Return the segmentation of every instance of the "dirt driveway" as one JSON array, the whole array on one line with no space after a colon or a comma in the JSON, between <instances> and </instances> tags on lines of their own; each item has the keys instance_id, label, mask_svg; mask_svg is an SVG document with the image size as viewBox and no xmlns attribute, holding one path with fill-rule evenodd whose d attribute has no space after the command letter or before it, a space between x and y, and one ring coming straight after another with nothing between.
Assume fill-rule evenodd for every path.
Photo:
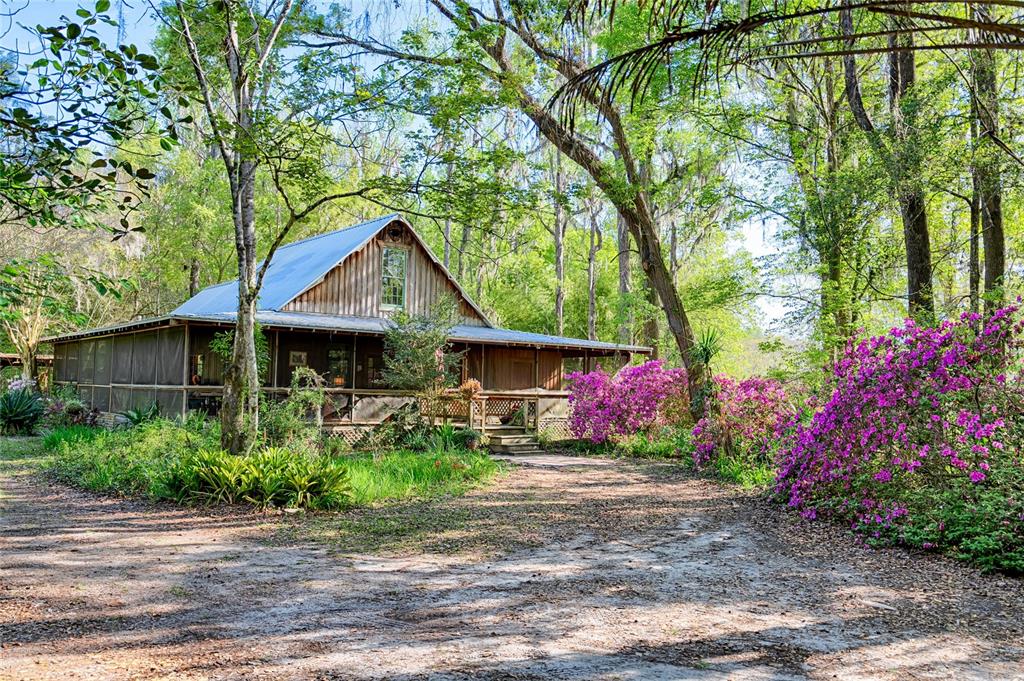
<instances>
[{"instance_id":1,"label":"dirt driveway","mask_svg":"<svg viewBox=\"0 0 1024 681\"><path fill-rule=\"evenodd\" d=\"M820 679L1024 678L1024 586L1019 580L985 576L940 558L855 548L841 531L802 522L748 495L659 466L583 460L582 465L518 467L493 486L458 499L378 509L318 520L232 514L200 515L170 506L111 501L46 484L9 459L0 474L0 676L5 679Z\"/></svg>"}]
</instances>

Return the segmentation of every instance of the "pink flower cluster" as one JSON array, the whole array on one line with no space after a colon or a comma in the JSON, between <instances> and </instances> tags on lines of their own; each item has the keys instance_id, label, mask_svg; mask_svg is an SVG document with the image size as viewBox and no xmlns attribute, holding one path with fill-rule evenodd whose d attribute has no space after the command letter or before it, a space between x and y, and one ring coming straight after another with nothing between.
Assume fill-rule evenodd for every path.
<instances>
[{"instance_id":1,"label":"pink flower cluster","mask_svg":"<svg viewBox=\"0 0 1024 681\"><path fill-rule=\"evenodd\" d=\"M667 400L686 396L686 370L666 368L661 360L653 360L637 366L626 366L613 376L599 370L588 373L575 372L568 375L570 412L569 425L575 437L597 443L607 442L612 437L633 434L661 423L664 417L663 408Z\"/></svg>"},{"instance_id":2,"label":"pink flower cluster","mask_svg":"<svg viewBox=\"0 0 1024 681\"><path fill-rule=\"evenodd\" d=\"M715 380L715 398L706 414L693 428L692 437L694 447L693 458L696 466L702 466L721 455L738 456L753 463L771 464L779 434L792 424L795 412L781 383L773 378L752 377L737 381L718 375Z\"/></svg>"},{"instance_id":3,"label":"pink flower cluster","mask_svg":"<svg viewBox=\"0 0 1024 681\"><path fill-rule=\"evenodd\" d=\"M956 478L983 485L994 465L1021 465L1010 453L1024 447L1024 433L1014 423L1024 408L1024 387L1019 377L1020 336L1024 326L1018 315L1018 304L995 311L987 320L971 313L933 328L920 327L910 320L885 334L850 344L832 371L829 397L806 423L795 424L778 459L777 492L793 507L812 518L827 510L850 517L856 527L877 533L908 517L906 502L913 489L931 485L947 485Z\"/></svg>"}]
</instances>

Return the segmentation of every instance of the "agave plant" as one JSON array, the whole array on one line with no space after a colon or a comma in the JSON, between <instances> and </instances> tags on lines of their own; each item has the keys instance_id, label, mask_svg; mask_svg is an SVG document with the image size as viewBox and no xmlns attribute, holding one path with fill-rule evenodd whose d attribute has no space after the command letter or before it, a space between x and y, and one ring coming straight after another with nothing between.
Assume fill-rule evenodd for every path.
<instances>
[{"instance_id":1,"label":"agave plant","mask_svg":"<svg viewBox=\"0 0 1024 681\"><path fill-rule=\"evenodd\" d=\"M159 415L159 407L158 403L154 402L145 407L141 407L120 412L120 415L124 416L133 427L156 419Z\"/></svg>"},{"instance_id":2,"label":"agave plant","mask_svg":"<svg viewBox=\"0 0 1024 681\"><path fill-rule=\"evenodd\" d=\"M45 406L41 397L29 387L24 387L19 389L9 390L0 395L0 428L5 434L22 435L32 434L45 413Z\"/></svg>"}]
</instances>

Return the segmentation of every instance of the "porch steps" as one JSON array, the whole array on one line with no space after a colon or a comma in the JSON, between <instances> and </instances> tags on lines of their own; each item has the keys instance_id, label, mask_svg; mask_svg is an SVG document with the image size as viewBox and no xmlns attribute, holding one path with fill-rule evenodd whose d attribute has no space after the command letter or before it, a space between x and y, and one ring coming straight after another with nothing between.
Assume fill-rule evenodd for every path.
<instances>
[{"instance_id":1,"label":"porch steps","mask_svg":"<svg viewBox=\"0 0 1024 681\"><path fill-rule=\"evenodd\" d=\"M494 454L519 455L525 455L542 453L536 435L525 430L525 428L507 427L496 429L488 429L489 442L488 447Z\"/></svg>"}]
</instances>

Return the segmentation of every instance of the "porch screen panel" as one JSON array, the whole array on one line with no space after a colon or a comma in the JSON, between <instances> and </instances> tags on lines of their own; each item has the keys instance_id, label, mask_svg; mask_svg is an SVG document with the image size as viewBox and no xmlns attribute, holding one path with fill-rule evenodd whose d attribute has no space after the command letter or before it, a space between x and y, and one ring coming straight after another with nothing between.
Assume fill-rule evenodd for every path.
<instances>
[{"instance_id":1,"label":"porch screen panel","mask_svg":"<svg viewBox=\"0 0 1024 681\"><path fill-rule=\"evenodd\" d=\"M176 390L157 390L153 396L160 409L160 413L165 416L173 416L181 413L183 396L182 391Z\"/></svg>"},{"instance_id":2,"label":"porch screen panel","mask_svg":"<svg viewBox=\"0 0 1024 681\"><path fill-rule=\"evenodd\" d=\"M164 329L159 332L159 346L156 383L160 385L181 385L184 368L184 331L182 327Z\"/></svg>"},{"instance_id":3,"label":"porch screen panel","mask_svg":"<svg viewBox=\"0 0 1024 681\"><path fill-rule=\"evenodd\" d=\"M108 385L111 381L111 363L113 340L109 337L95 340L94 361L94 383L98 385Z\"/></svg>"},{"instance_id":4,"label":"porch screen panel","mask_svg":"<svg viewBox=\"0 0 1024 681\"><path fill-rule=\"evenodd\" d=\"M66 344L62 343L54 345L54 380L59 381L68 380L64 377L67 375L66 366Z\"/></svg>"},{"instance_id":5,"label":"porch screen panel","mask_svg":"<svg viewBox=\"0 0 1024 681\"><path fill-rule=\"evenodd\" d=\"M119 384L130 384L132 381L132 361L134 337L133 335L114 336L112 348L112 383Z\"/></svg>"},{"instance_id":6,"label":"porch screen panel","mask_svg":"<svg viewBox=\"0 0 1024 681\"><path fill-rule=\"evenodd\" d=\"M132 357L132 383L136 385L151 385L155 382L158 350L157 334L152 331L135 335Z\"/></svg>"},{"instance_id":7,"label":"porch screen panel","mask_svg":"<svg viewBox=\"0 0 1024 681\"><path fill-rule=\"evenodd\" d=\"M66 376L65 380L72 382L78 382L78 363L79 343L73 342L67 344L66 372Z\"/></svg>"},{"instance_id":8,"label":"porch screen panel","mask_svg":"<svg viewBox=\"0 0 1024 681\"><path fill-rule=\"evenodd\" d=\"M81 342L79 352L79 382L85 384L94 384L95 355L95 341L91 340L85 340Z\"/></svg>"},{"instance_id":9,"label":"porch screen panel","mask_svg":"<svg viewBox=\"0 0 1024 681\"><path fill-rule=\"evenodd\" d=\"M93 390L92 405L93 407L105 412L110 410L110 399L111 389L107 386L96 386Z\"/></svg>"},{"instance_id":10,"label":"porch screen panel","mask_svg":"<svg viewBox=\"0 0 1024 681\"><path fill-rule=\"evenodd\" d=\"M123 387L112 387L110 395L110 406L109 411L114 412L120 412L125 411L131 408L131 389Z\"/></svg>"},{"instance_id":11,"label":"porch screen panel","mask_svg":"<svg viewBox=\"0 0 1024 681\"><path fill-rule=\"evenodd\" d=\"M130 402L132 409L142 409L150 407L156 400L156 391L149 389L143 389L133 388L131 395Z\"/></svg>"}]
</instances>

